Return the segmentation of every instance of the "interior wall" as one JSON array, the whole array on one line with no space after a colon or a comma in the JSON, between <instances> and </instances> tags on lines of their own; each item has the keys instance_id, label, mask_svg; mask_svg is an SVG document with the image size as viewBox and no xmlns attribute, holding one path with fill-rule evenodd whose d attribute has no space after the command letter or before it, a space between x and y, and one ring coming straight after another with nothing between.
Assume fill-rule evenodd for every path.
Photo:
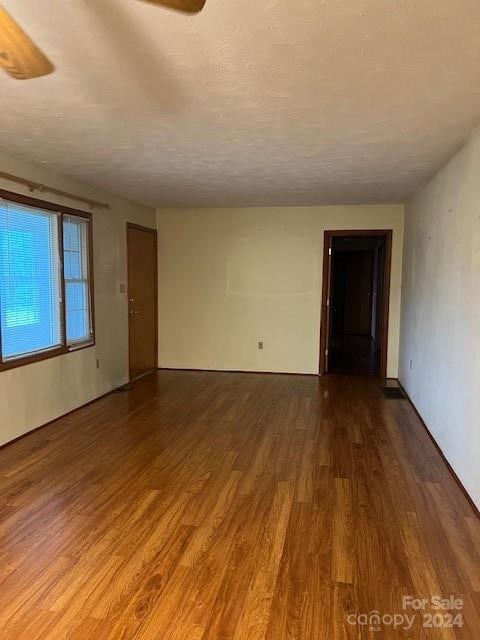
<instances>
[{"instance_id":1,"label":"interior wall","mask_svg":"<svg viewBox=\"0 0 480 640\"><path fill-rule=\"evenodd\" d=\"M157 210L159 252L159 367L179 368L286 372L318 374L324 229L393 229L391 293L389 321L388 375L396 378L398 363L400 296L404 206L400 205L345 206L221 209ZM258 342L263 342L264 350L258 350Z\"/></svg>"},{"instance_id":2,"label":"interior wall","mask_svg":"<svg viewBox=\"0 0 480 640\"><path fill-rule=\"evenodd\" d=\"M403 275L401 348L399 378L444 453L470 495L480 508L480 285L480 135L478 132L455 157L407 204L406 217Z\"/></svg>"},{"instance_id":3,"label":"interior wall","mask_svg":"<svg viewBox=\"0 0 480 640\"><path fill-rule=\"evenodd\" d=\"M93 347L14 369L0 372L0 445L13 439L127 382L128 378L128 326L127 293L120 291L120 284L126 284L126 221L155 228L155 210L145 207L55 174L42 168L0 152L0 170L86 197L111 204L111 210L94 210L93 215L94 264L96 343ZM28 189L4 180L0 180L0 188L80 209L86 209L73 201L36 192L30 195Z\"/></svg>"}]
</instances>

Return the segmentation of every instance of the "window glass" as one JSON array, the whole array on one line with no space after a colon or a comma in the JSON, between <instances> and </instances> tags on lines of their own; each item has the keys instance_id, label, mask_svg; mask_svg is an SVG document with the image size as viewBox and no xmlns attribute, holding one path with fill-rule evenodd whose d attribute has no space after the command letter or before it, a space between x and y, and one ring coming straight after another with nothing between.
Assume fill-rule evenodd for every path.
<instances>
[{"instance_id":1,"label":"window glass","mask_svg":"<svg viewBox=\"0 0 480 640\"><path fill-rule=\"evenodd\" d=\"M67 344L72 346L92 339L91 308L89 286L89 245L88 220L72 216L64 216L63 229L64 257L65 288L66 300L66 322Z\"/></svg>"},{"instance_id":2,"label":"window glass","mask_svg":"<svg viewBox=\"0 0 480 640\"><path fill-rule=\"evenodd\" d=\"M4 200L0 200L0 309L2 356L3 361L25 356L57 347L62 344L60 282L58 244L58 230L59 218L57 214L15 204Z\"/></svg>"}]
</instances>

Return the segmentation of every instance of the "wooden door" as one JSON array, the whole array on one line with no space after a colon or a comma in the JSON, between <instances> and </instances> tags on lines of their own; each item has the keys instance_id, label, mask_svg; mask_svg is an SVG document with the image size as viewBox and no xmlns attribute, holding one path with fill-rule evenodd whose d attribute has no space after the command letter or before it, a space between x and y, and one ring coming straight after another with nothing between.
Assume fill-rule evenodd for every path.
<instances>
[{"instance_id":1,"label":"wooden door","mask_svg":"<svg viewBox=\"0 0 480 640\"><path fill-rule=\"evenodd\" d=\"M128 284L129 342L129 368L130 380L137 378L157 368L157 242L156 231L128 223L127 228Z\"/></svg>"}]
</instances>

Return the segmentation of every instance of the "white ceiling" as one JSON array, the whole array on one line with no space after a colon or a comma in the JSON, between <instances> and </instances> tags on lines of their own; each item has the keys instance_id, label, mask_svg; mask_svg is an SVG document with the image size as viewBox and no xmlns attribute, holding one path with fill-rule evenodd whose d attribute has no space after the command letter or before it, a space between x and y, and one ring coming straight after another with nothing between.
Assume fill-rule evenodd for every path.
<instances>
[{"instance_id":1,"label":"white ceiling","mask_svg":"<svg viewBox=\"0 0 480 640\"><path fill-rule=\"evenodd\" d=\"M0 74L0 147L68 175L153 206L307 205L329 203L402 201L452 154L480 121L480 2L476 0L208 0L204 12L196 16L186 16L137 0L2 0L3 5L24 27L58 67L54 75L21 83Z\"/></svg>"}]
</instances>

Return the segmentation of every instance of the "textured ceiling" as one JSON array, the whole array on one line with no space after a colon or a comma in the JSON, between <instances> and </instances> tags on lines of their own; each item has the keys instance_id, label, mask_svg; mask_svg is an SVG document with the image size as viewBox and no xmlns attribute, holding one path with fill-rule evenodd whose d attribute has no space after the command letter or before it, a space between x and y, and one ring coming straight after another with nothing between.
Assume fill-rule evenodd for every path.
<instances>
[{"instance_id":1,"label":"textured ceiling","mask_svg":"<svg viewBox=\"0 0 480 640\"><path fill-rule=\"evenodd\" d=\"M137 0L2 0L3 5L29 32L57 66L54 76L20 83L0 74L0 147L60 172L154 206L180 206L307 205L327 203L402 201L449 157L480 121L480 1L469 0L209 0L203 13L189 17Z\"/></svg>"}]
</instances>

